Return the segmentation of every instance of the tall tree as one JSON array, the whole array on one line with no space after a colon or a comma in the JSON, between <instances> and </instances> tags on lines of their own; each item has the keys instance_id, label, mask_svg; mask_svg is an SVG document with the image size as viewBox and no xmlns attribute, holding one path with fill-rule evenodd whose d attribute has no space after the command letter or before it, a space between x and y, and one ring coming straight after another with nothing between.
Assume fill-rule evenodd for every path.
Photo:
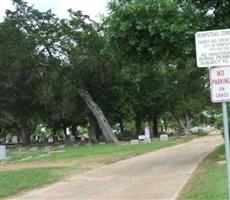
<instances>
[{"instance_id":1,"label":"tall tree","mask_svg":"<svg viewBox=\"0 0 230 200\"><path fill-rule=\"evenodd\" d=\"M112 132L112 130L100 107L98 105L94 100L91 94L97 87L102 87L107 81L111 66L108 60L109 59L103 51L104 47L104 42L102 37L97 29L97 24L90 20L89 16L83 15L80 11L74 12L70 10L70 20L62 20L61 23L62 36L61 47L62 50L66 56L67 62L69 66L69 74L68 78L72 81L72 85L75 86L75 89L84 101L95 117L100 128L101 129L107 142L119 143L116 137Z\"/></svg>"},{"instance_id":2,"label":"tall tree","mask_svg":"<svg viewBox=\"0 0 230 200\"><path fill-rule=\"evenodd\" d=\"M107 38L117 55L124 60L123 66L134 78L137 88L136 92L137 114L146 115L143 111L147 109L148 115L152 116L151 112L160 114L162 111L174 109L174 113L178 111L177 107L181 107L182 101L175 98L175 92L174 96L170 96L172 87L167 85L167 74L176 71L173 78L176 95L184 96L181 94L188 93L192 97L193 90L187 91L187 87L182 87L174 83L178 83L182 72L191 68L190 73L183 73L185 79L198 83L199 91L204 90L204 85L202 81L196 81L202 79L204 71L197 73L197 76L193 76L196 70L195 59L194 36L195 32L209 25L205 20L208 16L196 8L191 2L181 1L180 3L177 1L160 0L126 1L119 0L110 2L110 14L105 21L106 31ZM182 104L187 108L182 111L190 113L190 106L195 104L187 103ZM187 117L192 115L184 113ZM187 97L185 103L190 99ZM141 118L137 115L137 119ZM186 121L191 121L191 118Z\"/></svg>"},{"instance_id":3,"label":"tall tree","mask_svg":"<svg viewBox=\"0 0 230 200\"><path fill-rule=\"evenodd\" d=\"M36 118L41 106L36 100L36 93L39 89L39 85L42 80L41 74L43 69L41 65L39 64L40 56L35 54L36 49L36 45L34 41L29 39L26 34L22 31L18 25L17 21L11 19L8 16L5 21L0 24L0 55L1 97L0 104L1 108L1 112L8 113L12 116L19 120L20 125L21 129L21 137L24 145L27 145L29 142L29 136L28 121L32 118Z\"/></svg>"}]
</instances>

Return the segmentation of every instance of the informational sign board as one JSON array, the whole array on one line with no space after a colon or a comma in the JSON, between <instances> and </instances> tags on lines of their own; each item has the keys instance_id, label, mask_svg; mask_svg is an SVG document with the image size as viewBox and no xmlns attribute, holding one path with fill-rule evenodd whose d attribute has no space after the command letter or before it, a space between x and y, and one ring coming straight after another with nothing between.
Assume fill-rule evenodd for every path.
<instances>
[{"instance_id":1,"label":"informational sign board","mask_svg":"<svg viewBox=\"0 0 230 200\"><path fill-rule=\"evenodd\" d=\"M210 83L211 95L211 99L213 103L226 102L230 101L230 66L225 66L227 67L216 67L210 68Z\"/></svg>"},{"instance_id":2,"label":"informational sign board","mask_svg":"<svg viewBox=\"0 0 230 200\"><path fill-rule=\"evenodd\" d=\"M229 134L228 119L227 102L230 101L230 29L221 29L223 30L207 31L197 32L195 36L196 44L196 53L197 63L198 67L211 67L209 72L210 78L211 99L213 103L223 102L222 103L223 119L225 148L227 172L228 188L228 200L230 200L230 147Z\"/></svg>"},{"instance_id":3,"label":"informational sign board","mask_svg":"<svg viewBox=\"0 0 230 200\"><path fill-rule=\"evenodd\" d=\"M230 66L230 29L220 29L222 30L206 31L198 32L195 34L196 46L196 52L197 66L200 67L222 66Z\"/></svg>"}]
</instances>

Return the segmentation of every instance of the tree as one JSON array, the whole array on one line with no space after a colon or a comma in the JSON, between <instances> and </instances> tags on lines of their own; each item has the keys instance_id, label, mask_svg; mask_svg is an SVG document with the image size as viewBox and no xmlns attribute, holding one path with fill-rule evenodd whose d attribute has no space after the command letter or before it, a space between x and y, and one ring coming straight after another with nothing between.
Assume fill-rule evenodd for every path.
<instances>
[{"instance_id":1,"label":"tree","mask_svg":"<svg viewBox=\"0 0 230 200\"><path fill-rule=\"evenodd\" d=\"M29 137L28 120L32 118L37 118L36 113L40 108L40 104L36 100L36 93L39 88L39 84L41 81L42 66L39 63L40 57L34 53L36 49L36 45L34 41L27 38L26 34L22 32L18 26L17 21L13 20L8 16L4 22L0 24L0 54L1 88L1 111L9 114L15 118L19 120L21 131L21 135L24 146L25 145L29 144Z\"/></svg>"},{"instance_id":2,"label":"tree","mask_svg":"<svg viewBox=\"0 0 230 200\"><path fill-rule=\"evenodd\" d=\"M98 87L102 86L100 83L106 82L106 73L108 70L108 58L103 52L104 42L97 29L96 24L90 20L88 16L84 15L79 11L77 12L70 11L71 20L62 20L61 23L62 36L61 47L62 50L66 56L67 61L67 65L69 65L69 74L68 79L72 81L71 85L75 86L75 88L78 93L84 101L95 117L100 128L107 142L119 143L116 137L112 132L112 130L108 122L100 108L93 99L89 91L91 88L94 92L97 85L93 85L93 88L91 83L99 83Z\"/></svg>"},{"instance_id":3,"label":"tree","mask_svg":"<svg viewBox=\"0 0 230 200\"><path fill-rule=\"evenodd\" d=\"M194 90L188 90L189 85L192 82L199 84L197 85L199 96L205 94L204 71L197 72L195 61L194 40L195 32L210 25L205 21L208 17L205 13L197 9L191 2L181 1L182 2L165 0L121 1L112 1L110 4L110 14L105 21L106 33L107 38L118 57L123 59L123 66L133 78L135 81L136 89L134 97L136 104L136 116L137 122L143 117L152 115L171 110L173 114L177 113L178 118L182 119L187 117L187 122L191 122L192 114L191 110L199 111L198 107L200 99L195 104L194 100L189 102L190 98L194 98L193 94ZM179 79L182 74L185 83ZM169 75L174 71L173 76ZM182 97L186 93L186 98ZM197 77L193 75L197 73ZM167 83L174 83L170 85Z\"/></svg>"},{"instance_id":4,"label":"tree","mask_svg":"<svg viewBox=\"0 0 230 200\"><path fill-rule=\"evenodd\" d=\"M32 46L30 49L22 43L23 47L27 48L28 52L27 54L32 56L34 63L34 68L39 69L37 66L43 67L43 71L37 73L36 75L40 77L39 83L42 83L42 80L48 81L50 77L54 81L57 77L59 81L64 81L64 85L68 87L63 90L75 89L75 90L85 102L88 107L93 113L107 141L110 142L119 143L115 135L113 135L112 130L102 111L92 98L88 91L87 85L91 80L90 75L95 72L98 74L96 78L104 76L102 70L105 65L105 57L99 53L103 47L103 43L94 23L88 17L79 12L74 12L70 11L71 16L71 20L60 20L53 15L51 11L41 12L28 5L24 2L20 0L15 0L13 1L16 6L16 11L7 11L7 17L8 21L14 22L17 28L25 37L27 41L32 42ZM50 94L48 90L56 88L61 85L58 83L52 83L52 87L48 84L40 84L42 90L32 90L35 94L39 103L41 103L46 112L50 110L47 107L47 100L57 97L57 92L52 90ZM54 108L53 111L56 112L62 111L63 115L59 114L58 119L63 122L63 117L67 119L70 113L66 112L66 106L64 98L62 98L65 92L58 92L60 96L61 100L53 102L57 102L59 106L64 106L59 109ZM31 67L29 62L27 67ZM24 69L22 65L22 70Z\"/></svg>"}]
</instances>

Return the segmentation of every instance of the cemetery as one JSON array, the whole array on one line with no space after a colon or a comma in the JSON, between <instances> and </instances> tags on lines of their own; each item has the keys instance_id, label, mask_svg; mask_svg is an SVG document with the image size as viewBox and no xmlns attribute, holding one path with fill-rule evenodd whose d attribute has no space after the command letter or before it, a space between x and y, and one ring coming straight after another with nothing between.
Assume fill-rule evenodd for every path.
<instances>
[{"instance_id":1,"label":"cemetery","mask_svg":"<svg viewBox=\"0 0 230 200\"><path fill-rule=\"evenodd\" d=\"M0 198L12 198L16 200L29 199L40 199L44 200L57 199L152 199L207 200L230 199L230 154L228 104L230 100L230 42L229 15L230 1L134 0L57 1L47 0L43 2L32 0L2 0L0 12ZM103 5L105 11L96 13L97 7ZM94 15L89 11L94 9Z\"/></svg>"}]
</instances>

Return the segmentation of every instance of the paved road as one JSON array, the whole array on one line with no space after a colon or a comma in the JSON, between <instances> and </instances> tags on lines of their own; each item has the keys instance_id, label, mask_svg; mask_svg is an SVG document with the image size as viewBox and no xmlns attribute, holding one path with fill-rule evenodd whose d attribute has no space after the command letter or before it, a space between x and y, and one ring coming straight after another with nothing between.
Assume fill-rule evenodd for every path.
<instances>
[{"instance_id":1,"label":"paved road","mask_svg":"<svg viewBox=\"0 0 230 200\"><path fill-rule=\"evenodd\" d=\"M57 200L61 199L66 200L74 199L79 200L91 199L98 200L125 200L132 199L143 200L147 199L160 200L164 200L175 199L178 193L187 181L199 162L211 151L218 145L222 143L224 139L219 135L211 135L209 136L200 138L187 143L150 153L123 161L88 172L71 178L70 180L61 182L44 188L32 191L22 196L14 198L18 200L33 200L37 199L42 200Z\"/></svg>"}]
</instances>

